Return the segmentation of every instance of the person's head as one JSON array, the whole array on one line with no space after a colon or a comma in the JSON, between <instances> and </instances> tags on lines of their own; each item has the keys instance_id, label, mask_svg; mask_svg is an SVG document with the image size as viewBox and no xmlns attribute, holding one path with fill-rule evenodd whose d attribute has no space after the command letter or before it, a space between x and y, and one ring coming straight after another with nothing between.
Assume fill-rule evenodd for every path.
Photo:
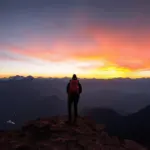
<instances>
[{"instance_id":1,"label":"person's head","mask_svg":"<svg viewBox=\"0 0 150 150\"><path fill-rule=\"evenodd\" d=\"M76 74L73 74L72 79L77 79L77 78Z\"/></svg>"}]
</instances>

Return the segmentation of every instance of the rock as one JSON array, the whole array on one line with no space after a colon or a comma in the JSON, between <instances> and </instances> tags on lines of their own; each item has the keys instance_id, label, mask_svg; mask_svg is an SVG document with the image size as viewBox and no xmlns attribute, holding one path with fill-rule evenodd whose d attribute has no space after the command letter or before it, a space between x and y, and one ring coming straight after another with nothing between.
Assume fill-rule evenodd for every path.
<instances>
[{"instance_id":1,"label":"rock","mask_svg":"<svg viewBox=\"0 0 150 150\"><path fill-rule=\"evenodd\" d=\"M43 140L50 137L51 135L51 129L50 125L46 122L46 123L41 121L37 121L34 123L28 124L24 126L23 126L22 130L25 132L31 133L30 134L34 139L39 140Z\"/></svg>"},{"instance_id":2,"label":"rock","mask_svg":"<svg viewBox=\"0 0 150 150\"><path fill-rule=\"evenodd\" d=\"M110 136L107 136L109 135L105 132L102 132L100 136L100 142L105 145L112 145L113 142Z\"/></svg>"},{"instance_id":3,"label":"rock","mask_svg":"<svg viewBox=\"0 0 150 150\"><path fill-rule=\"evenodd\" d=\"M21 138L22 138L26 136L26 134L22 132L17 135Z\"/></svg>"},{"instance_id":4,"label":"rock","mask_svg":"<svg viewBox=\"0 0 150 150\"><path fill-rule=\"evenodd\" d=\"M118 138L119 137L114 136L111 138L112 144L113 145L117 147L119 147L121 143L120 142Z\"/></svg>"},{"instance_id":5,"label":"rock","mask_svg":"<svg viewBox=\"0 0 150 150\"><path fill-rule=\"evenodd\" d=\"M141 146L141 145L134 141L130 140L124 140L125 142L125 148L127 148L129 150L147 150L147 149Z\"/></svg>"},{"instance_id":6,"label":"rock","mask_svg":"<svg viewBox=\"0 0 150 150\"><path fill-rule=\"evenodd\" d=\"M42 119L42 118L34 120L35 121L30 121L23 126L21 131L5 131L0 133L0 150L11 150L13 147L13 150L68 150L146 150L144 147L137 143L133 141L129 140L125 140L121 141L118 137L114 136L110 137L108 133L104 131L105 126L103 125L99 125L95 124L92 120L88 120L88 118L80 117L76 126L65 124L66 119L59 117L54 116L56 117Z\"/></svg>"},{"instance_id":7,"label":"rock","mask_svg":"<svg viewBox=\"0 0 150 150\"><path fill-rule=\"evenodd\" d=\"M25 144L19 144L21 145L16 145L15 148L15 150L32 150L30 146Z\"/></svg>"},{"instance_id":8,"label":"rock","mask_svg":"<svg viewBox=\"0 0 150 150\"><path fill-rule=\"evenodd\" d=\"M96 131L98 131L99 132L104 130L105 129L105 125L101 124L96 124Z\"/></svg>"}]
</instances>

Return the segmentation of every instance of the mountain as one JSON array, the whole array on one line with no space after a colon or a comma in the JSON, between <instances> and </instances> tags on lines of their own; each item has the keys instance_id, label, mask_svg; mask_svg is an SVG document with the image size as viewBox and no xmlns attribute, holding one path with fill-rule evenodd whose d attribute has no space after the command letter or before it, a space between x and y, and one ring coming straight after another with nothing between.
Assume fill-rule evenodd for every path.
<instances>
[{"instance_id":1,"label":"mountain","mask_svg":"<svg viewBox=\"0 0 150 150\"><path fill-rule=\"evenodd\" d=\"M46 150L79 150L83 149L90 150L108 150L106 149L113 150L146 150L148 149L135 142L131 140L124 139L119 139L119 138L115 136L111 136L104 130L105 126L101 124L97 124L93 121L86 117L81 117L79 118L77 123L75 124L70 125L66 124L66 119L68 119L64 116L53 116L55 117L47 118L40 118L36 120L29 121L23 125L21 129L19 130L1 131L0 134L0 146L2 150L35 150L39 149Z\"/></svg>"},{"instance_id":2,"label":"mountain","mask_svg":"<svg viewBox=\"0 0 150 150\"><path fill-rule=\"evenodd\" d=\"M96 122L101 124L101 123L106 125L106 128L108 132L112 135L119 135L121 137L126 138L126 131L128 131L128 128L126 118L115 111L109 108L91 108L93 109L88 108L90 109L85 109L82 113L83 116L87 115L94 119Z\"/></svg>"},{"instance_id":3,"label":"mountain","mask_svg":"<svg viewBox=\"0 0 150 150\"><path fill-rule=\"evenodd\" d=\"M132 131L131 134L132 132L131 138L135 138L133 139L140 141L144 141L145 143L149 143L150 127L150 106L148 106L144 108L137 112L132 114L127 117L128 119L129 125L132 130L130 131Z\"/></svg>"},{"instance_id":4,"label":"mountain","mask_svg":"<svg viewBox=\"0 0 150 150\"><path fill-rule=\"evenodd\" d=\"M117 80L99 80L95 79L91 80L87 79L81 79L80 81L83 87L83 92L80 98L79 105L79 112L87 106L92 108L86 110L86 114L91 114L91 117L99 123L105 123L108 134L118 136L122 138L133 139L137 141L142 142L147 144L149 140L149 116L149 107L143 108L150 104L150 92L148 87L150 79L136 80L125 80L121 79ZM66 86L69 79L58 79L50 80L53 78L32 78L32 76L25 77L21 77L17 76L18 80L8 79L7 81L1 80L0 83L0 129L4 130L13 129L18 129L23 125L24 121L31 120L37 118L44 117L49 117L55 115L66 115L67 111L67 103ZM11 125L10 121L16 123ZM101 106L102 108L98 108Z\"/></svg>"},{"instance_id":5,"label":"mountain","mask_svg":"<svg viewBox=\"0 0 150 150\"><path fill-rule=\"evenodd\" d=\"M111 108L118 112L122 112L120 113L125 114L133 113L143 108L148 105L150 105L150 90L149 86L150 82L150 79L138 79L134 80L130 79L129 80L125 79L100 80L98 80L100 79L80 79L80 81L83 87L83 92L81 96L80 104L81 108L92 106L93 108L98 106L101 107L106 107ZM69 78L59 78L61 79L53 78L41 78L43 77L33 79L32 76L25 77L17 75L17 76L12 77L12 79L6 78L0 79L0 100L2 99L8 101L8 104L13 102L11 102L12 98L19 101L20 99L22 100L21 96L28 101L29 100L37 100L36 98L40 99L44 99L42 97L54 95L63 100L66 101L66 86L69 81ZM10 94L10 93L14 93L15 91L15 95ZM32 95L35 95L34 99L33 99ZM2 102L1 105L3 105ZM30 93L31 95L28 94Z\"/></svg>"},{"instance_id":6,"label":"mountain","mask_svg":"<svg viewBox=\"0 0 150 150\"><path fill-rule=\"evenodd\" d=\"M115 112L114 110L106 108L91 108L93 109L88 109L84 110L85 115L87 115L94 119L95 120L97 120L97 123L105 123L109 125L110 123L114 123L114 124L119 120L121 120L122 116ZM101 119L96 119L99 118Z\"/></svg>"},{"instance_id":7,"label":"mountain","mask_svg":"<svg viewBox=\"0 0 150 150\"><path fill-rule=\"evenodd\" d=\"M29 76L28 77L27 79L18 80L0 81L0 129L2 129L19 128L23 123L23 122L29 119L34 119L38 117L47 116L59 115L60 114L65 115L67 109L66 107L67 103L65 99L64 101L61 91L54 87L55 83L57 86L57 82L55 81L48 82L46 79L41 81L37 79L33 80L29 80L33 78ZM7 124L7 120L11 120L17 124L14 126ZM59 86L61 86L60 84L59 82Z\"/></svg>"},{"instance_id":8,"label":"mountain","mask_svg":"<svg viewBox=\"0 0 150 150\"><path fill-rule=\"evenodd\" d=\"M38 93L30 93L30 95L26 90L26 97L25 100L20 92L20 96L18 95L20 98L21 99L15 99L14 92L13 94L11 93L8 95L7 96L11 97L11 101L7 100L8 99L1 100L1 103L4 104L0 106L0 129L5 129L3 130L10 129L15 129L20 128L24 121L26 121L30 119L34 119L39 117L48 116L58 115L62 114L66 114L67 109L66 106L67 106L66 102L60 99L55 95L48 96L44 96L40 97ZM7 120L11 120L15 122L17 124L13 126L9 124L7 124ZM27 94L29 94L29 98L27 95ZM27 98L29 99L26 100L26 98ZM33 98L34 100L30 99Z\"/></svg>"},{"instance_id":9,"label":"mountain","mask_svg":"<svg viewBox=\"0 0 150 150\"><path fill-rule=\"evenodd\" d=\"M26 77L17 75L16 76L12 76L7 79L12 80L33 80L35 78L31 76L30 75Z\"/></svg>"},{"instance_id":10,"label":"mountain","mask_svg":"<svg viewBox=\"0 0 150 150\"><path fill-rule=\"evenodd\" d=\"M98 108L93 109L84 111L84 115L88 115L92 118L98 123L102 123L106 125L106 128L108 132L112 135L116 135L120 137L125 138L132 139L147 145L150 146L149 142L150 128L150 106L148 106L135 113L127 115L128 116L123 116L110 109Z\"/></svg>"}]
</instances>

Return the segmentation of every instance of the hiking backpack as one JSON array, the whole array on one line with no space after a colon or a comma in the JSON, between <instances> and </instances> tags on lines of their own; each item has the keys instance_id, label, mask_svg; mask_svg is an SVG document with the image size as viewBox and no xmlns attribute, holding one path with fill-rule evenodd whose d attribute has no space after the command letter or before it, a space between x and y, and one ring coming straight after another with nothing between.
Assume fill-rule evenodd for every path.
<instances>
[{"instance_id":1,"label":"hiking backpack","mask_svg":"<svg viewBox=\"0 0 150 150\"><path fill-rule=\"evenodd\" d=\"M79 81L77 80L71 80L70 82L69 93L74 94L79 94Z\"/></svg>"}]
</instances>

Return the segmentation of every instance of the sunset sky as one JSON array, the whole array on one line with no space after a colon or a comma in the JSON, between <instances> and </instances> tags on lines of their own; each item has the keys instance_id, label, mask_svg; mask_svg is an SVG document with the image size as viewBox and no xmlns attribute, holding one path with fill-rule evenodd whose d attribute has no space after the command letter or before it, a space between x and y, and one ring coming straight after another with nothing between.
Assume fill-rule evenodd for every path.
<instances>
[{"instance_id":1,"label":"sunset sky","mask_svg":"<svg viewBox=\"0 0 150 150\"><path fill-rule=\"evenodd\" d=\"M14 75L28 75L48 77L59 77L70 76L74 73L78 74L79 77L94 78L105 78L128 77L133 78L146 77L150 77L150 0L1 0L0 3L0 77L6 77Z\"/></svg>"}]
</instances>

